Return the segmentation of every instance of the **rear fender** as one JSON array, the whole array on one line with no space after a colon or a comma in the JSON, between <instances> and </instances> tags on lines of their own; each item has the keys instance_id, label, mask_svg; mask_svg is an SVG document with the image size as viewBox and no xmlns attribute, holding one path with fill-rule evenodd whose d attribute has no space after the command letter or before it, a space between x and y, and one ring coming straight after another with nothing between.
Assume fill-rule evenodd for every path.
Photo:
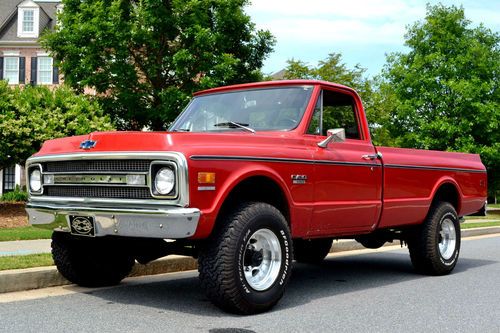
<instances>
[{"instance_id":1,"label":"rear fender","mask_svg":"<svg viewBox=\"0 0 500 333\"><path fill-rule=\"evenodd\" d=\"M451 202L454 206L456 210L458 215L460 215L460 213L462 206L462 201L464 196L462 191L458 183L452 177L448 176L442 176L436 183L431 192L431 195L429 199L429 207L426 215L428 214L432 204L439 190L445 185L449 184L453 186L457 193L456 203Z\"/></svg>"}]
</instances>

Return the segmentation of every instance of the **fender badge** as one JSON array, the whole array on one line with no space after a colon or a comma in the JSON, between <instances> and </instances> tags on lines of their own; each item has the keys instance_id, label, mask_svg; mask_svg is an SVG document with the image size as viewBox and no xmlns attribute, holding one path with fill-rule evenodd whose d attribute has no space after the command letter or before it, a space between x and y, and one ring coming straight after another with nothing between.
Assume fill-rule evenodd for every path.
<instances>
[{"instance_id":1,"label":"fender badge","mask_svg":"<svg viewBox=\"0 0 500 333\"><path fill-rule=\"evenodd\" d=\"M292 183L295 184L305 184L307 180L307 175L291 175Z\"/></svg>"},{"instance_id":2,"label":"fender badge","mask_svg":"<svg viewBox=\"0 0 500 333\"><path fill-rule=\"evenodd\" d=\"M82 149L88 150L95 147L97 141L89 140L85 140L81 142L79 147Z\"/></svg>"}]
</instances>

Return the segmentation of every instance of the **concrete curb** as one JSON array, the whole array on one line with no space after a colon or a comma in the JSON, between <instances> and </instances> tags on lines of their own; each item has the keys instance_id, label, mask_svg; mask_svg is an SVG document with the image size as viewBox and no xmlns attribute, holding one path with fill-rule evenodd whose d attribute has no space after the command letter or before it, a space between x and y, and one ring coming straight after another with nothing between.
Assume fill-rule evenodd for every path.
<instances>
[{"instance_id":1,"label":"concrete curb","mask_svg":"<svg viewBox=\"0 0 500 333\"><path fill-rule=\"evenodd\" d=\"M60 274L55 266L48 266L46 267L41 267L22 269L0 271L0 294L4 293L51 287L72 284ZM160 259L145 265L136 263L129 275L131 277L169 273L197 269L197 261L191 257L177 256L169 256L168 258Z\"/></svg>"},{"instance_id":2,"label":"concrete curb","mask_svg":"<svg viewBox=\"0 0 500 333\"><path fill-rule=\"evenodd\" d=\"M55 266L43 267L23 269L0 271L0 294L3 293L50 287L70 284L71 283L60 275ZM169 256L168 258L156 260L146 265L136 264L129 276L138 276L153 275L197 269L197 261L191 257L175 256ZM365 247L353 240L338 240L333 243L331 253L341 252L362 249ZM466 229L461 232L463 238L468 237L500 233L500 227L486 227L482 228ZM397 245L397 241L393 243L387 243L386 246Z\"/></svg>"},{"instance_id":3,"label":"concrete curb","mask_svg":"<svg viewBox=\"0 0 500 333\"><path fill-rule=\"evenodd\" d=\"M40 267L24 269L8 270L0 272L0 293L19 291L26 290L43 288L70 284L70 282L63 278L54 266L50 266L48 267Z\"/></svg>"},{"instance_id":4,"label":"concrete curb","mask_svg":"<svg viewBox=\"0 0 500 333\"><path fill-rule=\"evenodd\" d=\"M488 227L478 228L466 229L461 231L461 235L463 238L484 235L500 233L500 226L495 226L497 227Z\"/></svg>"}]
</instances>

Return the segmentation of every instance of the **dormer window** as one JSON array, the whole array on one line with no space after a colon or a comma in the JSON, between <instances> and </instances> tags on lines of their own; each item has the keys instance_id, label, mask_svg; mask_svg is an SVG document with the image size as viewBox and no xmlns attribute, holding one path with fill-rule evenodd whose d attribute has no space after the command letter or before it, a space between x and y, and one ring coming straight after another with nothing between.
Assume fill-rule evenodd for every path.
<instances>
[{"instance_id":1,"label":"dormer window","mask_svg":"<svg viewBox=\"0 0 500 333\"><path fill-rule=\"evenodd\" d=\"M30 0L27 0L18 5L18 22L17 29L18 27L17 36L20 38L39 38L39 22L40 8L37 4Z\"/></svg>"},{"instance_id":2,"label":"dormer window","mask_svg":"<svg viewBox=\"0 0 500 333\"><path fill-rule=\"evenodd\" d=\"M23 9L22 33L33 33L34 29L34 10L32 9L25 9L24 11Z\"/></svg>"}]
</instances>

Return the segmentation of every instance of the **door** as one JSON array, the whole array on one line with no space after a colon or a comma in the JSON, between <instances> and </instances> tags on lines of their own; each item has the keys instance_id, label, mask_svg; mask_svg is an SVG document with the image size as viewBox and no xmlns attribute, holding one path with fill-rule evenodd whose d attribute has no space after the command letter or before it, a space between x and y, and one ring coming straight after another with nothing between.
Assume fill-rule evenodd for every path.
<instances>
[{"instance_id":1,"label":"door","mask_svg":"<svg viewBox=\"0 0 500 333\"><path fill-rule=\"evenodd\" d=\"M327 129L345 128L346 138L345 142L331 143L325 148L318 147L315 153L314 202L312 228L312 233L316 235L325 235L345 234L370 230L377 224L382 205L382 166L380 161L376 156L375 148L369 139L369 135L362 132L362 128L357 108L355 97L347 92L330 90L323 90L317 102L308 130L312 144L316 145L320 141L326 138Z\"/></svg>"}]
</instances>

